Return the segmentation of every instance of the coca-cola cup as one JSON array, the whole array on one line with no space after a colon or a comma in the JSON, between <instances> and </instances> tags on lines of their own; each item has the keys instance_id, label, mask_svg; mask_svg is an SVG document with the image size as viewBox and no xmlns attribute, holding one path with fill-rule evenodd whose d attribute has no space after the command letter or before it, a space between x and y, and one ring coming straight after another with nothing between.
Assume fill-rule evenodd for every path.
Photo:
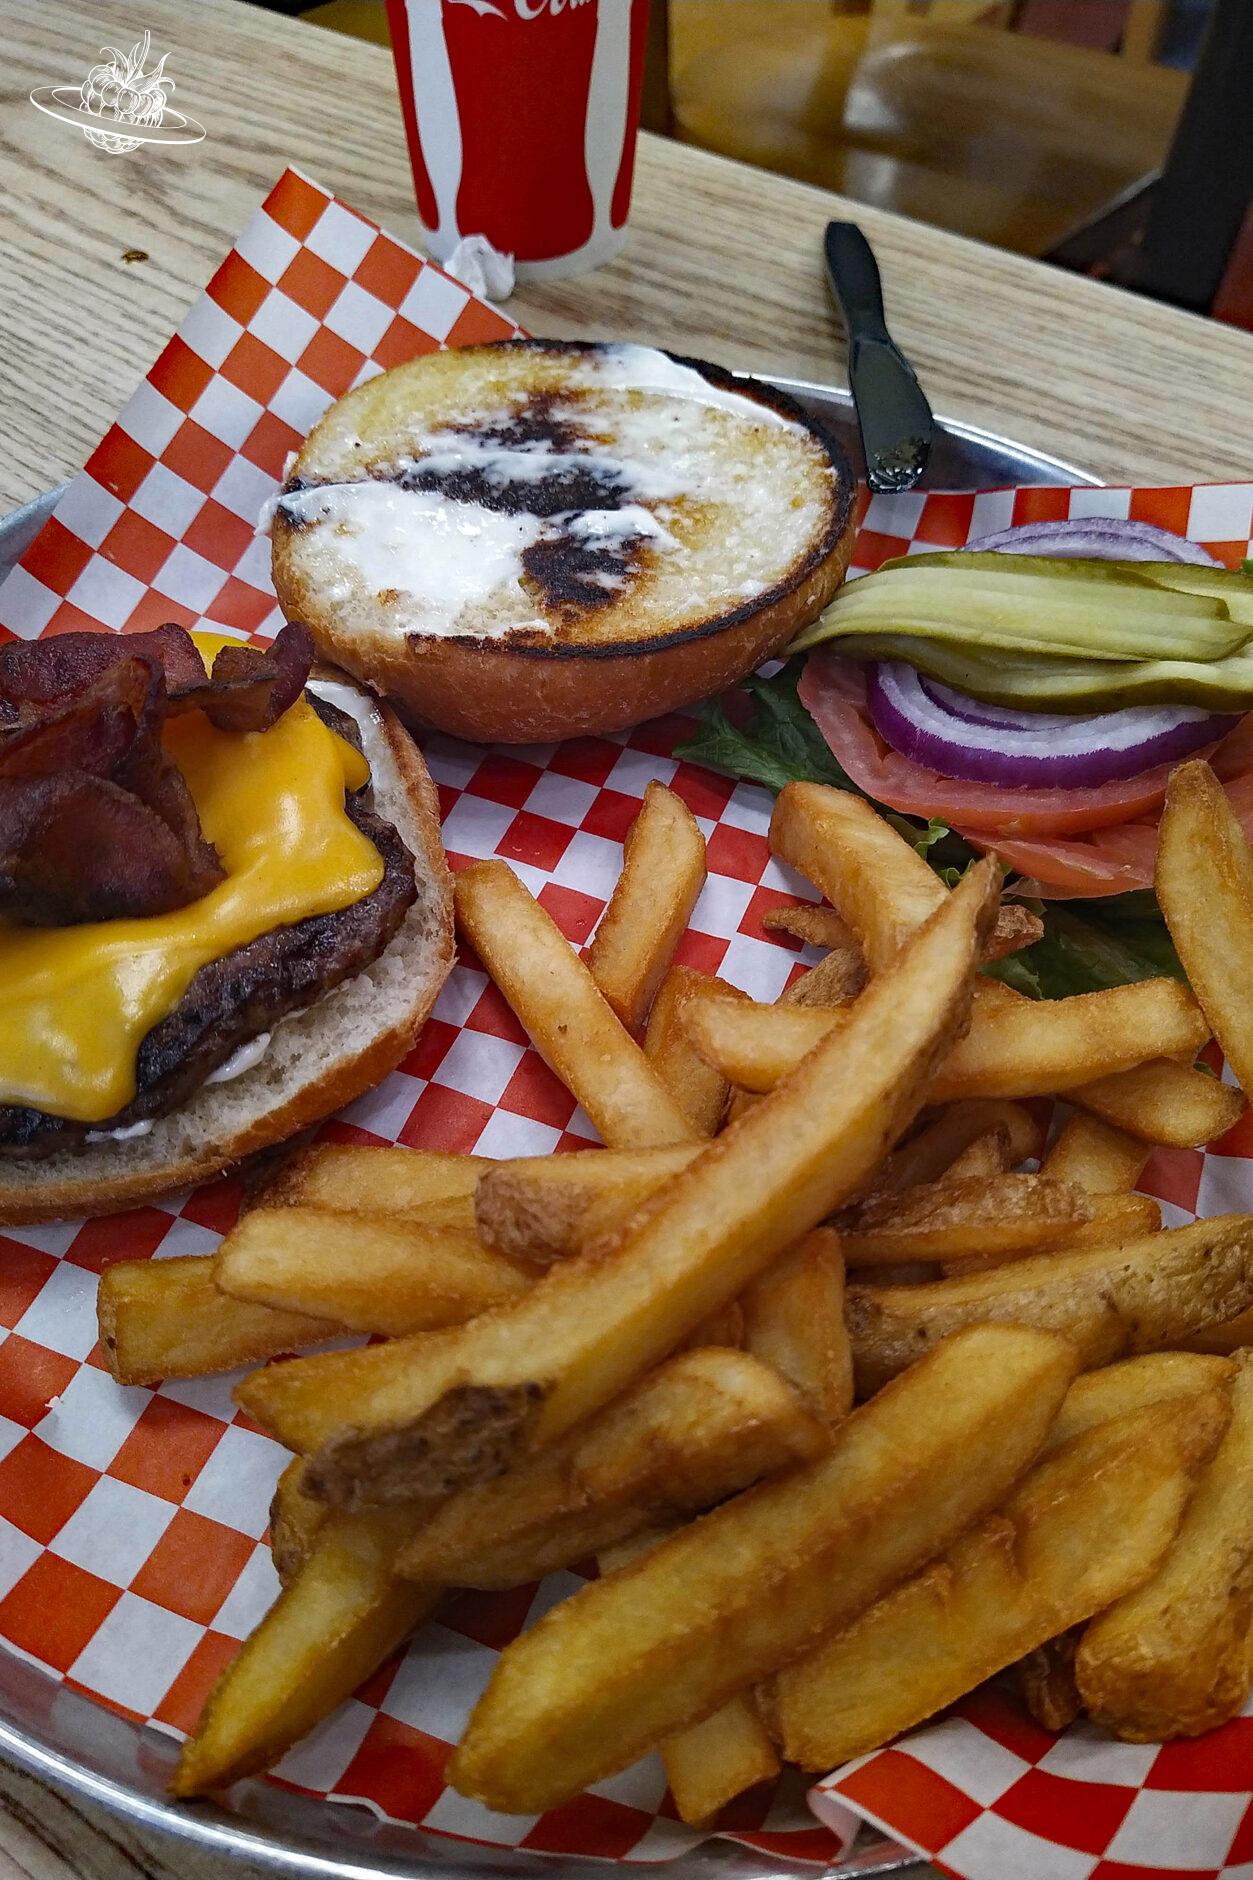
<instances>
[{"instance_id":1,"label":"coca-cola cup","mask_svg":"<svg viewBox=\"0 0 1253 1880\"><path fill-rule=\"evenodd\" d=\"M387 0L390 29L419 210L433 257L446 260L463 237L479 234L513 258L521 278L550 278L583 272L613 258L625 242L647 34L648 0Z\"/></svg>"}]
</instances>

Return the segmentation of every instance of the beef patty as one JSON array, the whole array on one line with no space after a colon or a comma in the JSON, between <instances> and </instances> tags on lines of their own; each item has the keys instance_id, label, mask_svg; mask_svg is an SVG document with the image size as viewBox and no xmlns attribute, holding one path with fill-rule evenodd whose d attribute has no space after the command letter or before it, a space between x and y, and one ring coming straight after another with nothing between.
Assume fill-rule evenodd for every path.
<instances>
[{"instance_id":1,"label":"beef patty","mask_svg":"<svg viewBox=\"0 0 1253 1880\"><path fill-rule=\"evenodd\" d=\"M205 1083L209 1075L242 1046L363 969L385 950L417 896L413 858L396 829L351 795L345 801L346 814L379 850L385 868L382 880L371 894L350 907L274 929L199 969L175 1009L144 1036L137 1053L135 1098L118 1113L92 1125L57 1117L26 1106L0 1105L0 1157L31 1160L86 1146L89 1132L114 1130L167 1114ZM334 728L351 737L357 728L336 712ZM320 701L310 697L322 717L329 718Z\"/></svg>"}]
</instances>

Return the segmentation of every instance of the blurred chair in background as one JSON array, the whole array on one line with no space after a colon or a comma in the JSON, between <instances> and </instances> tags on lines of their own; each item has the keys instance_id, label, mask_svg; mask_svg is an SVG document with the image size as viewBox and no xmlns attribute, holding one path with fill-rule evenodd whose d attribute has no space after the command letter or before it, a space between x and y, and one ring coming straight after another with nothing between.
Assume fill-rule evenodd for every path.
<instances>
[{"instance_id":1,"label":"blurred chair in background","mask_svg":"<svg viewBox=\"0 0 1253 1880\"><path fill-rule=\"evenodd\" d=\"M823 0L667 0L675 135L701 146L840 191L856 199L1032 255L1043 255L1161 167L1186 93L1187 75L1151 63L1165 12L1164 0L1131 0L1119 55L1007 30L1020 8L976 0L877 0L861 7Z\"/></svg>"}]
</instances>

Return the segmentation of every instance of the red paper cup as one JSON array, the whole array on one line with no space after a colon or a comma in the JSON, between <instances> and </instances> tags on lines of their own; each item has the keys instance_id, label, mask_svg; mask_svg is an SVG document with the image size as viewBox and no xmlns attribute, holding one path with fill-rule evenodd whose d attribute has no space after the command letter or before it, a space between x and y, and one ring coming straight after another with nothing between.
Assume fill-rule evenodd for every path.
<instances>
[{"instance_id":1,"label":"red paper cup","mask_svg":"<svg viewBox=\"0 0 1253 1880\"><path fill-rule=\"evenodd\" d=\"M386 0L419 211L435 259L446 259L464 236L483 234L497 249L513 255L521 278L551 278L583 272L615 256L626 239L647 31L648 0Z\"/></svg>"}]
</instances>

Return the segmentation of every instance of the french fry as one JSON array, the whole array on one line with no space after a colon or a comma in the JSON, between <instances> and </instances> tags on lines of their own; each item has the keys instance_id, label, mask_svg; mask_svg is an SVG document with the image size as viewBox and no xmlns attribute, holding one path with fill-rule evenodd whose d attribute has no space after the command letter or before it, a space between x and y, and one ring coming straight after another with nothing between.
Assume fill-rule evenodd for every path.
<instances>
[{"instance_id":1,"label":"french fry","mask_svg":"<svg viewBox=\"0 0 1253 1880\"><path fill-rule=\"evenodd\" d=\"M666 975L653 1002L645 1036L645 1054L695 1130L704 1138L715 1134L723 1118L728 1092L726 1080L695 1051L682 1024L682 1012L690 1001L706 996L711 990L728 997L745 997L725 982L686 966L673 966Z\"/></svg>"},{"instance_id":2,"label":"french fry","mask_svg":"<svg viewBox=\"0 0 1253 1880\"><path fill-rule=\"evenodd\" d=\"M490 1158L436 1151L320 1142L302 1149L288 1159L259 1197L262 1207L300 1205L354 1212L394 1215L429 1212L431 1204L472 1196L480 1175L495 1165Z\"/></svg>"},{"instance_id":3,"label":"french fry","mask_svg":"<svg viewBox=\"0 0 1253 1880\"><path fill-rule=\"evenodd\" d=\"M404 1641L434 1606L439 1592L394 1577L392 1565L397 1539L413 1522L412 1512L401 1510L380 1514L332 1517L319 1532L311 1552L214 1686L193 1736L185 1743L170 1791L182 1799L226 1787L242 1777L268 1767L351 1694Z\"/></svg>"},{"instance_id":4,"label":"french fry","mask_svg":"<svg viewBox=\"0 0 1253 1880\"><path fill-rule=\"evenodd\" d=\"M618 1229L666 1182L697 1159L697 1145L625 1152L590 1149L567 1155L516 1159L494 1164L481 1180L475 1194L476 1226L482 1244L504 1255L542 1265L570 1258Z\"/></svg>"},{"instance_id":5,"label":"french fry","mask_svg":"<svg viewBox=\"0 0 1253 1880\"><path fill-rule=\"evenodd\" d=\"M785 988L778 1002L785 1005L816 1006L840 1006L858 996L867 982L867 974L859 953L852 950L830 951L812 968Z\"/></svg>"},{"instance_id":6,"label":"french fry","mask_svg":"<svg viewBox=\"0 0 1253 1880\"><path fill-rule=\"evenodd\" d=\"M975 1180L986 1182L1009 1171L1011 1167L1011 1143L1008 1128L999 1124L978 1137L963 1150L944 1173L943 1180L947 1183Z\"/></svg>"},{"instance_id":7,"label":"french fry","mask_svg":"<svg viewBox=\"0 0 1253 1880\"><path fill-rule=\"evenodd\" d=\"M706 1508L771 1473L817 1457L829 1445L824 1426L795 1390L767 1365L745 1353L720 1348L691 1351L674 1356L588 1422L496 1479L452 1496L431 1513L399 1557L398 1568L410 1578L490 1589L516 1586L588 1556L674 1515Z\"/></svg>"},{"instance_id":8,"label":"french fry","mask_svg":"<svg viewBox=\"0 0 1253 1880\"><path fill-rule=\"evenodd\" d=\"M472 1230L426 1226L418 1221L294 1206L253 1209L223 1240L214 1259L214 1280L220 1291L236 1299L331 1318L353 1330L398 1335L462 1323L490 1305L522 1294L534 1278L509 1260L481 1245Z\"/></svg>"},{"instance_id":9,"label":"french fry","mask_svg":"<svg viewBox=\"0 0 1253 1880\"><path fill-rule=\"evenodd\" d=\"M294 1457L280 1474L271 1502L269 1520L271 1553L281 1585L288 1585L313 1552L315 1540L331 1514L326 1504L304 1493L304 1460Z\"/></svg>"},{"instance_id":10,"label":"french fry","mask_svg":"<svg viewBox=\"0 0 1253 1880\"><path fill-rule=\"evenodd\" d=\"M865 800L830 786L797 782L786 785L777 798L770 829L771 851L820 889L860 943L872 972L878 970L941 903L947 889L926 862ZM1043 923L1024 906L1003 905L984 949L984 959L996 959L1035 943L1042 935ZM780 919L780 913L796 914L799 910L777 910L762 923L810 936Z\"/></svg>"},{"instance_id":11,"label":"french fry","mask_svg":"<svg viewBox=\"0 0 1253 1880\"><path fill-rule=\"evenodd\" d=\"M751 1692L738 1692L707 1717L665 1738L658 1746L676 1811L683 1822L696 1827L708 1826L724 1806L745 1791L778 1775L782 1764ZM655 1530L601 1553L598 1562L602 1575L632 1562L667 1538L667 1530Z\"/></svg>"},{"instance_id":12,"label":"french fry","mask_svg":"<svg viewBox=\"0 0 1253 1880\"><path fill-rule=\"evenodd\" d=\"M1161 1351L1126 1359L1080 1375L1072 1384L1048 1436L1045 1451L1058 1447L1103 1422L1179 1396L1197 1395L1217 1389L1229 1389L1236 1369L1227 1358L1176 1351Z\"/></svg>"},{"instance_id":13,"label":"french fry","mask_svg":"<svg viewBox=\"0 0 1253 1880\"><path fill-rule=\"evenodd\" d=\"M1040 1175L1008 1173L985 1179L949 1179L888 1195L874 1196L840 1213L835 1222L847 1267L864 1268L918 1260L935 1262L974 1256L1012 1257L1061 1245L1094 1217L1093 1199L1076 1187Z\"/></svg>"},{"instance_id":14,"label":"french fry","mask_svg":"<svg viewBox=\"0 0 1253 1880\"><path fill-rule=\"evenodd\" d=\"M850 927L830 906L807 903L796 906L787 906L767 910L762 917L762 928L768 932L783 932L810 945L830 951L846 950L860 961L863 975L865 970L858 943Z\"/></svg>"},{"instance_id":15,"label":"french fry","mask_svg":"<svg viewBox=\"0 0 1253 1880\"><path fill-rule=\"evenodd\" d=\"M1162 1058L1066 1091L1067 1098L1117 1128L1145 1141L1179 1147L1200 1147L1226 1133L1243 1115L1247 1104L1242 1093L1189 1064Z\"/></svg>"},{"instance_id":16,"label":"french fry","mask_svg":"<svg viewBox=\"0 0 1253 1880\"><path fill-rule=\"evenodd\" d=\"M695 819L682 799L657 781L648 782L642 806L626 835L623 868L587 953L587 963L598 987L622 1024L632 1031L641 1026L686 928L706 878L706 844Z\"/></svg>"},{"instance_id":17,"label":"french fry","mask_svg":"<svg viewBox=\"0 0 1253 1880\"><path fill-rule=\"evenodd\" d=\"M554 922L505 862L486 861L473 864L456 875L455 902L458 924L551 1067L583 1105L609 1147L631 1149L695 1140L697 1135L651 1065L603 997L589 969L564 939Z\"/></svg>"},{"instance_id":18,"label":"french fry","mask_svg":"<svg viewBox=\"0 0 1253 1880\"><path fill-rule=\"evenodd\" d=\"M786 785L776 799L769 831L770 850L819 889L856 936L872 974L878 972L899 950L902 945L942 904L948 890L929 866L862 797L825 785L795 782Z\"/></svg>"},{"instance_id":19,"label":"french fry","mask_svg":"<svg viewBox=\"0 0 1253 1880\"><path fill-rule=\"evenodd\" d=\"M97 1306L102 1353L111 1375L121 1384L156 1385L164 1379L206 1375L333 1340L344 1335L345 1326L307 1315L223 1298L214 1284L212 1255L118 1262L106 1268L100 1278Z\"/></svg>"},{"instance_id":20,"label":"french fry","mask_svg":"<svg viewBox=\"0 0 1253 1880\"><path fill-rule=\"evenodd\" d=\"M999 910L997 922L985 955L989 961L999 959L1027 948L1043 938L1044 924L1041 918L1019 903L1004 902Z\"/></svg>"},{"instance_id":21,"label":"french fry","mask_svg":"<svg viewBox=\"0 0 1253 1880\"><path fill-rule=\"evenodd\" d=\"M936 1103L981 1096L1010 1098L1065 1093L1086 1103L1082 1085L1141 1063L1146 1054L1192 1056L1207 1039L1208 1026L1187 989L1172 979L1153 979L1055 1001L980 1002L969 1032L955 1047L937 1075L931 1094ZM823 1038L847 1025L852 1009L773 1006L709 998L687 1012L684 1021L698 1051L732 1083L759 1092L773 1088Z\"/></svg>"},{"instance_id":22,"label":"french fry","mask_svg":"<svg viewBox=\"0 0 1253 1880\"><path fill-rule=\"evenodd\" d=\"M1081 1715L1083 1706L1075 1680L1074 1663L1080 1628L1074 1627L1026 1653L1015 1667L1019 1694L1028 1713L1043 1728L1055 1734L1064 1730Z\"/></svg>"},{"instance_id":23,"label":"french fry","mask_svg":"<svg viewBox=\"0 0 1253 1880\"><path fill-rule=\"evenodd\" d=\"M1159 834L1154 887L1179 958L1237 1081L1246 1092L1253 1088L1253 1014L1250 1010L1250 986L1253 982L1253 855L1228 798L1209 765L1200 759L1180 765L1171 775Z\"/></svg>"},{"instance_id":24,"label":"french fry","mask_svg":"<svg viewBox=\"0 0 1253 1880\"><path fill-rule=\"evenodd\" d=\"M1041 1172L1055 1179L1072 1183L1092 1194L1114 1194L1134 1189L1148 1159L1150 1148L1143 1140L1114 1127L1095 1115L1076 1112L1064 1124L1041 1166Z\"/></svg>"},{"instance_id":25,"label":"french fry","mask_svg":"<svg viewBox=\"0 0 1253 1880\"><path fill-rule=\"evenodd\" d=\"M978 1327L931 1354L892 1390L848 1418L834 1431L830 1456L749 1491L679 1531L632 1564L578 1591L505 1649L448 1768L452 1786L494 1808L525 1813L556 1807L798 1655L826 1631L850 1620L997 1503L1034 1456L1074 1371L1074 1356L1062 1341L1017 1327Z\"/></svg>"},{"instance_id":26,"label":"french fry","mask_svg":"<svg viewBox=\"0 0 1253 1880\"><path fill-rule=\"evenodd\" d=\"M892 1193L941 1179L970 1144L991 1130L1004 1130L1008 1138L1008 1166L1038 1155L1043 1145L1043 1133L1027 1109L1018 1104L993 1100L975 1100L947 1105L924 1120L922 1127L888 1157L874 1178L873 1193Z\"/></svg>"},{"instance_id":27,"label":"french fry","mask_svg":"<svg viewBox=\"0 0 1253 1880\"><path fill-rule=\"evenodd\" d=\"M1195 1330L1178 1342L1188 1352L1210 1355L1231 1355L1253 1345L1253 1307L1220 1322L1213 1322Z\"/></svg>"},{"instance_id":28,"label":"french fry","mask_svg":"<svg viewBox=\"0 0 1253 1880\"><path fill-rule=\"evenodd\" d=\"M853 1407L853 1359L844 1318L844 1265L837 1236L828 1229L816 1229L749 1287L743 1297L746 1349L772 1367L800 1393L802 1399L829 1425L841 1421Z\"/></svg>"},{"instance_id":29,"label":"french fry","mask_svg":"<svg viewBox=\"0 0 1253 1880\"><path fill-rule=\"evenodd\" d=\"M1091 1217L1085 1224L1072 1228L1052 1242L1050 1246L1067 1252L1092 1247L1111 1249L1160 1231L1162 1224L1160 1203L1150 1196L1133 1193L1089 1196ZM958 1277L1024 1258L1023 1251L1008 1249L1000 1253L945 1260L941 1266L944 1277Z\"/></svg>"},{"instance_id":30,"label":"french fry","mask_svg":"<svg viewBox=\"0 0 1253 1880\"><path fill-rule=\"evenodd\" d=\"M659 1746L671 1795L680 1819L692 1827L707 1827L727 1804L748 1790L779 1775L780 1758L751 1692L738 1692L707 1717L665 1738Z\"/></svg>"},{"instance_id":31,"label":"french fry","mask_svg":"<svg viewBox=\"0 0 1253 1880\"><path fill-rule=\"evenodd\" d=\"M859 1396L872 1394L961 1326L990 1321L1034 1325L1072 1340L1086 1370L1121 1356L1174 1347L1200 1328L1231 1318L1253 1305L1253 1216L1227 1215L1156 1234L1125 1246L1032 1256L965 1277L903 1287L850 1286L846 1306ZM331 1360L319 1358L291 1362L324 1365Z\"/></svg>"},{"instance_id":32,"label":"french fry","mask_svg":"<svg viewBox=\"0 0 1253 1880\"><path fill-rule=\"evenodd\" d=\"M296 1452L318 1451L309 1487L333 1501L365 1487L375 1496L436 1494L497 1472L513 1457L541 1447L624 1388L857 1190L923 1101L931 1066L966 1020L975 957L995 905L1000 873L992 862L976 865L896 963L857 1001L855 1021L814 1053L778 1091L716 1139L636 1215L613 1247L552 1268L522 1297L452 1331L268 1369L238 1386L238 1400L264 1427Z\"/></svg>"},{"instance_id":33,"label":"french fry","mask_svg":"<svg viewBox=\"0 0 1253 1880\"><path fill-rule=\"evenodd\" d=\"M1159 1405L1100 1425L1037 1464L1000 1508L950 1545L946 1552L809 1655L780 1672L764 1697L787 1759L823 1771L874 1749L937 1712L1016 1659L1148 1580L1178 1532L1194 1482L1221 1438L1229 1413L1226 1396L1218 1392Z\"/></svg>"},{"instance_id":34,"label":"french fry","mask_svg":"<svg viewBox=\"0 0 1253 1880\"><path fill-rule=\"evenodd\" d=\"M1253 1353L1239 1359L1231 1389L1232 1420L1187 1509L1177 1538L1154 1576L1100 1613L1085 1630L1074 1659L1079 1696L1094 1719L1127 1741L1154 1742L1199 1735L1227 1721L1241 1710L1250 1688L1249 1638L1253 1604Z\"/></svg>"}]
</instances>

